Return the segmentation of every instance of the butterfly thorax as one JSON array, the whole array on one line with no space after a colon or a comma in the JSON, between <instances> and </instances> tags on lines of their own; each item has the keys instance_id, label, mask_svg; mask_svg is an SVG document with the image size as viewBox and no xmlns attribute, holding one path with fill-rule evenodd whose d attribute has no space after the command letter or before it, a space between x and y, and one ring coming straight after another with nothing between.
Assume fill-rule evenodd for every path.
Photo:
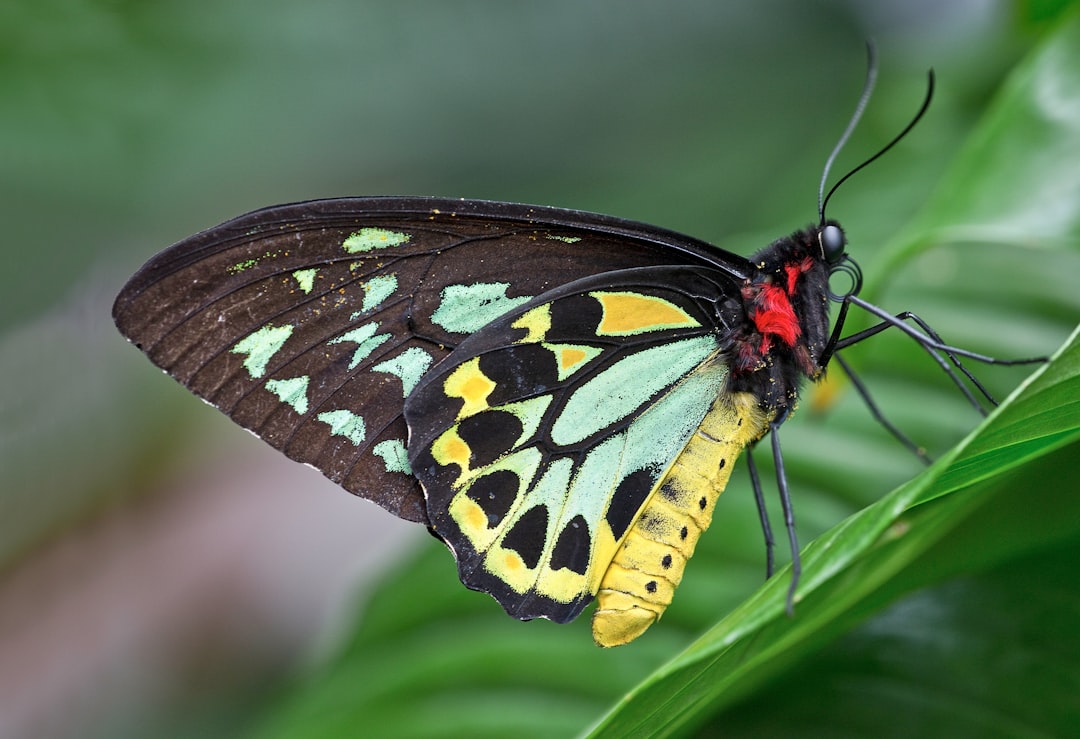
<instances>
[{"instance_id":1,"label":"butterfly thorax","mask_svg":"<svg viewBox=\"0 0 1080 739\"><path fill-rule=\"evenodd\" d=\"M750 258L755 270L742 283L741 296L745 318L733 337L731 389L748 392L759 398L763 408L778 412L793 408L804 379L817 379L824 370L819 361L829 337L828 279L831 267L823 254L819 239L820 227L810 227L775 242Z\"/></svg>"}]
</instances>

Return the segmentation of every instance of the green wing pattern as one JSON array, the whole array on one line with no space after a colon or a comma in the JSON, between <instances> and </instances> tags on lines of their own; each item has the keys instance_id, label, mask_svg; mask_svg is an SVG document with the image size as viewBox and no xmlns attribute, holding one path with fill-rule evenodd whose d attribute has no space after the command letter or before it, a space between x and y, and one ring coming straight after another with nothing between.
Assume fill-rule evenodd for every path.
<instances>
[{"instance_id":1,"label":"green wing pattern","mask_svg":"<svg viewBox=\"0 0 1080 739\"><path fill-rule=\"evenodd\" d=\"M469 587L491 593L513 617L570 621L591 601L618 547L663 476L723 390L727 372L724 341L729 329L722 316L739 308L726 297L736 293L728 275L700 268L655 267L620 271L585 278L524 303L464 341L447 359L427 374L406 402L411 467L425 488L431 527L455 551L462 580Z\"/></svg>"}]
</instances>

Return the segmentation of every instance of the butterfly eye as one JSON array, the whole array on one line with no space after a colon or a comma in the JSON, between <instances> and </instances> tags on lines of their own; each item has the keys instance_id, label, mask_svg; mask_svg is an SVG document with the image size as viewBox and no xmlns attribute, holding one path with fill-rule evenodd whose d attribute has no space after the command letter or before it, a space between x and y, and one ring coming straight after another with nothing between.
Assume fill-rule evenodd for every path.
<instances>
[{"instance_id":1,"label":"butterfly eye","mask_svg":"<svg viewBox=\"0 0 1080 739\"><path fill-rule=\"evenodd\" d=\"M822 253L827 263L834 266L840 262L844 256L845 238L843 231L836 225L829 224L819 231L819 242L822 249Z\"/></svg>"}]
</instances>

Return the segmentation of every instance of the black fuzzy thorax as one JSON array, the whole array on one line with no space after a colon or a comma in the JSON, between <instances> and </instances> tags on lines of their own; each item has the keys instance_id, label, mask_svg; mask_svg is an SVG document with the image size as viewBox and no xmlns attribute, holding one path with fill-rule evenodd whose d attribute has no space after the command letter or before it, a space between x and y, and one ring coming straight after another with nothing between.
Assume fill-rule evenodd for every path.
<instances>
[{"instance_id":1,"label":"black fuzzy thorax","mask_svg":"<svg viewBox=\"0 0 1080 739\"><path fill-rule=\"evenodd\" d=\"M817 380L825 370L820 362L830 335L828 284L831 267L827 262L820 243L821 226L811 226L774 242L751 257L753 271L743 284L741 291L743 318L732 338L730 390L737 392L749 392L759 399L762 407L774 414L781 414L793 408L797 402L800 388L805 379Z\"/></svg>"}]
</instances>

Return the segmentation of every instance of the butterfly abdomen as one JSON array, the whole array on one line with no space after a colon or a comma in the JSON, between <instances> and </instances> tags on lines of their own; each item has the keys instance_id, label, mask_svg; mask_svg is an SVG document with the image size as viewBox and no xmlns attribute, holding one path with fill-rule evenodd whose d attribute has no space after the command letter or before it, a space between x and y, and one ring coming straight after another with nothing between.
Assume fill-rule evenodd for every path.
<instances>
[{"instance_id":1,"label":"butterfly abdomen","mask_svg":"<svg viewBox=\"0 0 1080 739\"><path fill-rule=\"evenodd\" d=\"M747 445L757 440L765 432L768 418L755 397L748 393L720 395L714 403L694 434L657 485L638 519L627 533L601 581L592 626L596 644L606 647L623 645L635 639L658 619L669 604L699 537L710 525L715 504L725 488L737 457Z\"/></svg>"}]
</instances>

